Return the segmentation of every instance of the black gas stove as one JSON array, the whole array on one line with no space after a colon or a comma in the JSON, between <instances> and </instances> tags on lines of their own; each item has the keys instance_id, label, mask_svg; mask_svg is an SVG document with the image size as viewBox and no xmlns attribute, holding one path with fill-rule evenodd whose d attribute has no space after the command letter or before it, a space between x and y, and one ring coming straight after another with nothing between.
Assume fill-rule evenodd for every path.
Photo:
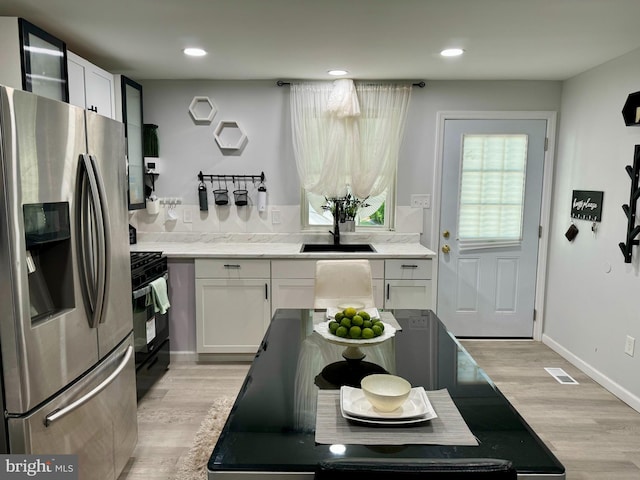
<instances>
[{"instance_id":1,"label":"black gas stove","mask_svg":"<svg viewBox=\"0 0 640 480\"><path fill-rule=\"evenodd\" d=\"M133 289L136 289L142 285L147 284L153 280L163 275L167 272L167 257L161 252L130 252L131 262L131 277Z\"/></svg>"},{"instance_id":2,"label":"black gas stove","mask_svg":"<svg viewBox=\"0 0 640 480\"><path fill-rule=\"evenodd\" d=\"M159 252L131 252L131 270L135 355L137 391L139 400L164 373L168 369L170 357L169 322L169 309L164 313L155 310L152 298L152 282L162 277L169 283L169 274L166 256Z\"/></svg>"}]
</instances>

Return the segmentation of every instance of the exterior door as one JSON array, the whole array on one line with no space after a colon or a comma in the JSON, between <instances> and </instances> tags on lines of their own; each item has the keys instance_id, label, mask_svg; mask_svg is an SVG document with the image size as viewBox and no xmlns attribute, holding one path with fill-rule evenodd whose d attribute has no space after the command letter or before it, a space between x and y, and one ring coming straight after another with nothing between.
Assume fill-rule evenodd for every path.
<instances>
[{"instance_id":1,"label":"exterior door","mask_svg":"<svg viewBox=\"0 0 640 480\"><path fill-rule=\"evenodd\" d=\"M544 166L547 120L539 119L515 120L488 120L446 119L444 128L437 307L438 315L449 329L457 336L486 337L533 337L533 329L540 215Z\"/></svg>"}]
</instances>

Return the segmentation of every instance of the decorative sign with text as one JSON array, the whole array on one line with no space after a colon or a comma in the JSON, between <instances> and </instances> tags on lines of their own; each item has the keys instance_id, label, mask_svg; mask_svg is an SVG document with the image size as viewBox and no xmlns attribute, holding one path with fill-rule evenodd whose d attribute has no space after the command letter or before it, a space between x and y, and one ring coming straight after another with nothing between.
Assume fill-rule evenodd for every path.
<instances>
[{"instance_id":1,"label":"decorative sign with text","mask_svg":"<svg viewBox=\"0 0 640 480\"><path fill-rule=\"evenodd\" d=\"M571 217L576 219L592 221L593 222L600 222L601 218L603 201L603 191L588 191L574 190L571 209Z\"/></svg>"}]
</instances>

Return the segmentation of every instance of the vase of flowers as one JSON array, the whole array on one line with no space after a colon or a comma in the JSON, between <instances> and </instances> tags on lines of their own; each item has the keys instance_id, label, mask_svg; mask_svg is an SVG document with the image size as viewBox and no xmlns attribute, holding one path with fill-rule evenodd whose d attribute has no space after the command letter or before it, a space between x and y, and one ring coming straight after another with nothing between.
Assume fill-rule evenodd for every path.
<instances>
[{"instance_id":1,"label":"vase of flowers","mask_svg":"<svg viewBox=\"0 0 640 480\"><path fill-rule=\"evenodd\" d=\"M344 197L326 198L325 199L327 203L323 207L324 209L331 211L332 215L336 216L336 205L338 205L339 216L338 220L340 224L340 230L344 232L355 232L355 221L360 208L370 206L366 202L367 198L359 199L349 193Z\"/></svg>"}]
</instances>

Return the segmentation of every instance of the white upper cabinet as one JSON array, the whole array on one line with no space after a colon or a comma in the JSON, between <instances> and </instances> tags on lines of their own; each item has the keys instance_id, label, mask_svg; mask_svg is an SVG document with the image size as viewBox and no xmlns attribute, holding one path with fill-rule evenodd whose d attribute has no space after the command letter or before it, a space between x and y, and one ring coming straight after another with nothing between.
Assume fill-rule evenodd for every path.
<instances>
[{"instance_id":1,"label":"white upper cabinet","mask_svg":"<svg viewBox=\"0 0 640 480\"><path fill-rule=\"evenodd\" d=\"M67 62L69 82L69 103L95 112L110 118L116 119L114 79L113 75L82 58L72 52L67 51Z\"/></svg>"}]
</instances>

